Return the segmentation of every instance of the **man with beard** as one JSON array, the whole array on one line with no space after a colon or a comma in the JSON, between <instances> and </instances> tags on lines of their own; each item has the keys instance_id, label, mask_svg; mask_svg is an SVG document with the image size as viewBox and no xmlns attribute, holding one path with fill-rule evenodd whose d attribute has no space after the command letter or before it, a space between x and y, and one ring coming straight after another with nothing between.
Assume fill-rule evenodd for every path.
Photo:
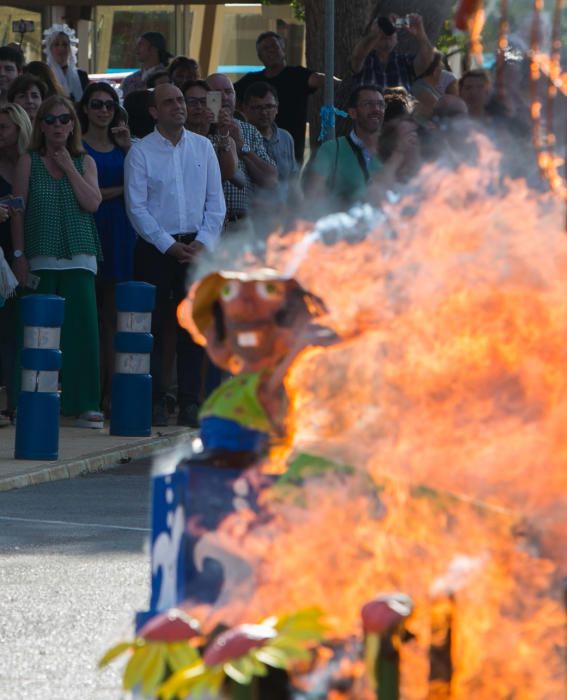
<instances>
[{"instance_id":1,"label":"man with beard","mask_svg":"<svg viewBox=\"0 0 567 700\"><path fill-rule=\"evenodd\" d=\"M335 211L366 199L367 187L371 180L383 167L378 155L378 142L385 109L384 97L375 85L363 85L354 89L349 98L348 111L353 127L349 135L328 141L321 146L310 167L307 189L307 201L318 200L330 200L330 209Z\"/></svg>"},{"instance_id":2,"label":"man with beard","mask_svg":"<svg viewBox=\"0 0 567 700\"><path fill-rule=\"evenodd\" d=\"M135 251L134 266L136 279L156 285L156 302L152 320L154 347L151 360L154 387L153 408L153 425L167 425L166 393L167 389L164 368L164 339L167 317L186 294L187 272L204 249L213 250L221 232L226 211L218 160L209 139L184 129L187 116L185 98L179 89L170 83L156 86L150 112L157 126L153 132L132 145L125 162L125 195L128 215L139 236ZM202 397L204 349L194 343L186 332L177 327L178 425L198 426L197 416Z\"/></svg>"}]
</instances>

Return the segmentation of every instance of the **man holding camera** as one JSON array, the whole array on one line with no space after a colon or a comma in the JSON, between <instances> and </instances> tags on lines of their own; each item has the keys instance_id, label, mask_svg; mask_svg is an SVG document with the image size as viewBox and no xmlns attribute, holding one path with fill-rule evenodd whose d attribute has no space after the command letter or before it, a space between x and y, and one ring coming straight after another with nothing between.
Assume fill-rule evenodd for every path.
<instances>
[{"instance_id":1,"label":"man holding camera","mask_svg":"<svg viewBox=\"0 0 567 700\"><path fill-rule=\"evenodd\" d=\"M429 66L433 58L433 48L427 36L421 15L414 13L401 18L394 15L387 17L374 17L367 27L364 35L354 47L351 57L351 66L353 73L353 86L375 84L382 92L385 88L403 86L409 92L416 75L421 75ZM414 36L417 43L417 54L408 54L397 51L398 33L404 29Z\"/></svg>"}]
</instances>

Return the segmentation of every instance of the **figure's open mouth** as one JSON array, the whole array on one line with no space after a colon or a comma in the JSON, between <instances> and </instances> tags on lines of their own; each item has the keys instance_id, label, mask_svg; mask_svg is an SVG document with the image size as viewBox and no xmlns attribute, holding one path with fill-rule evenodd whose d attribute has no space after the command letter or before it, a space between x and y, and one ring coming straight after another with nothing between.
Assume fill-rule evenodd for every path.
<instances>
[{"instance_id":1,"label":"figure's open mouth","mask_svg":"<svg viewBox=\"0 0 567 700\"><path fill-rule=\"evenodd\" d=\"M237 344L241 347L258 347L259 343L259 337L257 332L250 331L238 333L237 338Z\"/></svg>"}]
</instances>

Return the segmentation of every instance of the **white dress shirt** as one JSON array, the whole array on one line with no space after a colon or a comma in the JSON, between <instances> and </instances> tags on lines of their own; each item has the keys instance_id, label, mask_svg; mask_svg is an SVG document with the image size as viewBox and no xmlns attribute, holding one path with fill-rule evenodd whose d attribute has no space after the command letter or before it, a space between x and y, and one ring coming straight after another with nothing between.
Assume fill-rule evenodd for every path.
<instances>
[{"instance_id":1,"label":"white dress shirt","mask_svg":"<svg viewBox=\"0 0 567 700\"><path fill-rule=\"evenodd\" d=\"M186 130L175 146L156 129L156 130L131 146L125 161L125 199L128 216L134 228L143 239L152 244L163 254L175 242L174 235L197 232L196 239L208 249L213 250L222 230L226 209L218 160L210 141L206 138Z\"/></svg>"}]
</instances>

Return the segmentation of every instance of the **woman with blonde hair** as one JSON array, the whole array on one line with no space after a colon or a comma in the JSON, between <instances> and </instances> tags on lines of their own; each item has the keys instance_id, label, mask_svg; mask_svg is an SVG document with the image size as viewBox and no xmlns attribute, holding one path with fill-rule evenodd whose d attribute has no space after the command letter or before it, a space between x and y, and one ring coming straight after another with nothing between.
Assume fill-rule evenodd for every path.
<instances>
[{"instance_id":1,"label":"woman with blonde hair","mask_svg":"<svg viewBox=\"0 0 567 700\"><path fill-rule=\"evenodd\" d=\"M20 156L24 154L28 148L32 131L31 123L24 109L16 104L5 103L0 105L0 200L11 196L16 167ZM16 390L15 373L17 353L17 330L19 310L19 302L16 297L6 294L5 304L0 309L0 386L8 387L7 408L4 414L0 414L0 425L7 423L13 415L16 401ZM0 245L6 264L12 264L13 256L10 228L10 219L14 209L7 204L0 204Z\"/></svg>"},{"instance_id":2,"label":"woman with blonde hair","mask_svg":"<svg viewBox=\"0 0 567 700\"><path fill-rule=\"evenodd\" d=\"M20 284L24 285L29 271L39 278L36 293L55 294L65 297L65 318L61 333L62 365L62 414L77 417L78 427L103 428L103 417L100 410L99 346L95 285L97 262L102 257L100 243L93 215L102 200L98 185L95 161L83 150L81 130L73 104L64 96L52 96L43 102L39 109L34 126L29 152L18 161L13 191L24 198L25 212L13 215L12 238L14 249L14 272Z\"/></svg>"}]
</instances>

